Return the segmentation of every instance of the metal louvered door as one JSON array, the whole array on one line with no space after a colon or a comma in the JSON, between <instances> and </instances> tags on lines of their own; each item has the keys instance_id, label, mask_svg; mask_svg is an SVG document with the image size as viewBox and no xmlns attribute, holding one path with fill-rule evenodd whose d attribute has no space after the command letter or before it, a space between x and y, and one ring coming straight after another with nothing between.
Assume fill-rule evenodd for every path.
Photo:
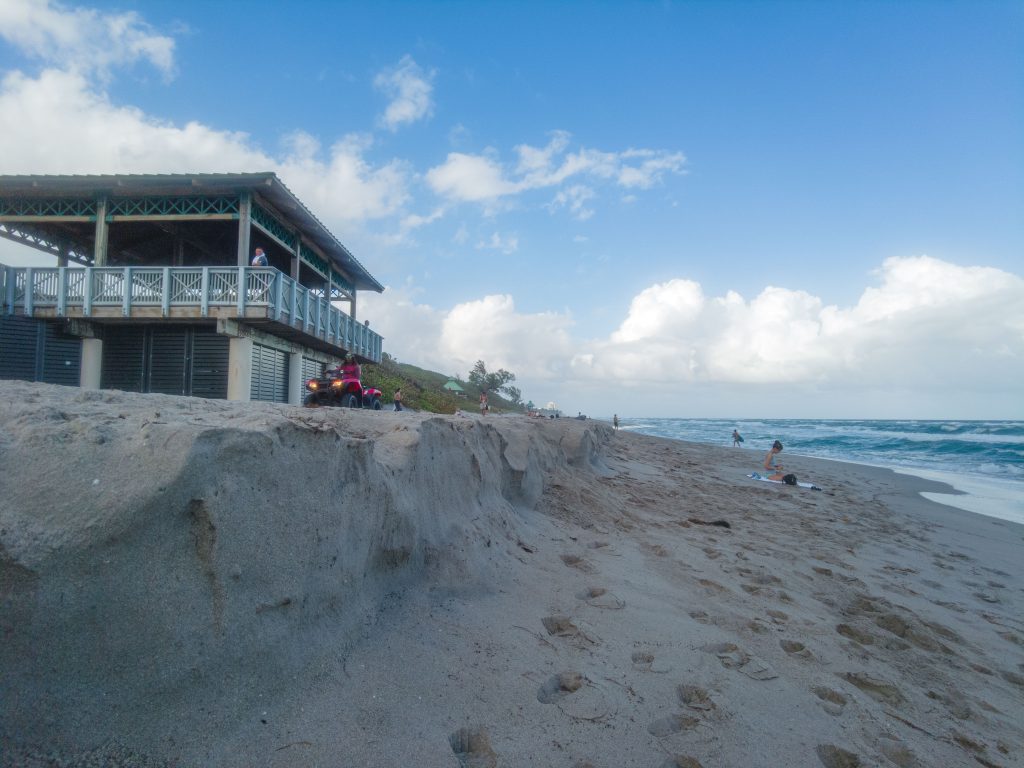
<instances>
[{"instance_id":1,"label":"metal louvered door","mask_svg":"<svg viewBox=\"0 0 1024 768\"><path fill-rule=\"evenodd\" d=\"M138 392L144 392L144 372L146 368L146 328L137 326L131 327L121 327L111 326L104 331L101 376L101 388Z\"/></svg>"},{"instance_id":2,"label":"metal louvered door","mask_svg":"<svg viewBox=\"0 0 1024 768\"><path fill-rule=\"evenodd\" d=\"M250 399L274 402L287 402L288 388L288 357L287 353L259 344L253 344L252 361L252 370Z\"/></svg>"},{"instance_id":3,"label":"metal louvered door","mask_svg":"<svg viewBox=\"0 0 1024 768\"><path fill-rule=\"evenodd\" d=\"M324 369L324 364L306 357L302 357L302 378L303 384L311 378L319 378L323 375Z\"/></svg>"},{"instance_id":4,"label":"metal louvered door","mask_svg":"<svg viewBox=\"0 0 1024 768\"><path fill-rule=\"evenodd\" d=\"M42 382L70 386L78 386L80 381L82 339L62 333L58 324L21 316L8 315L0 317L0 379L13 379Z\"/></svg>"},{"instance_id":5,"label":"metal louvered door","mask_svg":"<svg viewBox=\"0 0 1024 768\"><path fill-rule=\"evenodd\" d=\"M12 315L0 316L0 379L12 379L34 381L36 377L36 365L39 341L38 327L39 321L24 317Z\"/></svg>"},{"instance_id":6,"label":"metal louvered door","mask_svg":"<svg viewBox=\"0 0 1024 768\"><path fill-rule=\"evenodd\" d=\"M151 328L149 343L149 371L147 392L177 395L187 395L186 384L189 378L188 330L180 328Z\"/></svg>"},{"instance_id":7,"label":"metal louvered door","mask_svg":"<svg viewBox=\"0 0 1024 768\"><path fill-rule=\"evenodd\" d=\"M63 334L54 323L42 323L40 330L43 336L42 354L40 359L41 371L38 380L48 383L69 386L78 386L80 382L82 343L80 338Z\"/></svg>"},{"instance_id":8,"label":"metal louvered door","mask_svg":"<svg viewBox=\"0 0 1024 768\"><path fill-rule=\"evenodd\" d=\"M229 360L229 339L225 336L218 335L213 329L197 328L193 330L192 343L191 378L191 395L198 397L221 399L227 399L227 391Z\"/></svg>"}]
</instances>

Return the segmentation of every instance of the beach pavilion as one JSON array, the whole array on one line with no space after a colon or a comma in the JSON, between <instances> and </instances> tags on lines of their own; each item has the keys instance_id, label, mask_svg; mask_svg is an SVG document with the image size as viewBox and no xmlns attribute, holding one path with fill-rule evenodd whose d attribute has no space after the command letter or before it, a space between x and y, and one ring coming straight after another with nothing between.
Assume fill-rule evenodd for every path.
<instances>
[{"instance_id":1,"label":"beach pavilion","mask_svg":"<svg viewBox=\"0 0 1024 768\"><path fill-rule=\"evenodd\" d=\"M383 339L357 318L357 291L383 292L383 286L272 172L232 174L0 176L0 236L55 257L55 267L0 267L0 377L78 386L218 398L300 403L304 382L351 353L362 362L380 362ZM253 268L249 263L256 247L264 250L270 266Z\"/></svg>"}]
</instances>

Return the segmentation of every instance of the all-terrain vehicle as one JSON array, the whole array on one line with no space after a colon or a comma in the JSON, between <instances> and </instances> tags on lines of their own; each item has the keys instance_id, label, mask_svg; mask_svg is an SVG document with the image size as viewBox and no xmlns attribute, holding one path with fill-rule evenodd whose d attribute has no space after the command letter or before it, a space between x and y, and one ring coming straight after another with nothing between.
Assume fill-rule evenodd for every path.
<instances>
[{"instance_id":1,"label":"all-terrain vehicle","mask_svg":"<svg viewBox=\"0 0 1024 768\"><path fill-rule=\"evenodd\" d=\"M369 387L364 388L358 378L343 376L340 368L326 370L323 377L309 379L306 383L307 393L302 404L308 407L325 406L336 406L354 408L368 408L374 410L382 410L381 400L382 392L378 389Z\"/></svg>"}]
</instances>

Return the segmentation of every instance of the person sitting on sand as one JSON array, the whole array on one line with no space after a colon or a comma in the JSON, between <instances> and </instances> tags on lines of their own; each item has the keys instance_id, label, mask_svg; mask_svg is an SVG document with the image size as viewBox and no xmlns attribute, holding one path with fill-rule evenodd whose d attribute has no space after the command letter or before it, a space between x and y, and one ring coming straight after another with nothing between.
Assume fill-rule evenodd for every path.
<instances>
[{"instance_id":1,"label":"person sitting on sand","mask_svg":"<svg viewBox=\"0 0 1024 768\"><path fill-rule=\"evenodd\" d=\"M774 480L782 480L784 475L783 466L774 462L775 456L783 450L783 445L779 440L775 440L772 447L767 453L765 457L763 467L766 472L770 473L767 479Z\"/></svg>"}]
</instances>

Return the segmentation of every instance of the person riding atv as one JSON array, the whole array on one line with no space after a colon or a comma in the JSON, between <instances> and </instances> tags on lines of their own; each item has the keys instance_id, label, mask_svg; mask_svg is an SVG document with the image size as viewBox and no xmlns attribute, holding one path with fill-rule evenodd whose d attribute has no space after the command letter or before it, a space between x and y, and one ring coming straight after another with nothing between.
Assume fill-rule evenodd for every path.
<instances>
[{"instance_id":1,"label":"person riding atv","mask_svg":"<svg viewBox=\"0 0 1024 768\"><path fill-rule=\"evenodd\" d=\"M306 383L306 387L309 392L304 399L304 405L310 407L325 405L355 408L364 407L376 410L381 410L381 391L374 388L363 388L361 381L361 367L351 354L347 354L340 366L326 370L323 377L309 379Z\"/></svg>"}]
</instances>

